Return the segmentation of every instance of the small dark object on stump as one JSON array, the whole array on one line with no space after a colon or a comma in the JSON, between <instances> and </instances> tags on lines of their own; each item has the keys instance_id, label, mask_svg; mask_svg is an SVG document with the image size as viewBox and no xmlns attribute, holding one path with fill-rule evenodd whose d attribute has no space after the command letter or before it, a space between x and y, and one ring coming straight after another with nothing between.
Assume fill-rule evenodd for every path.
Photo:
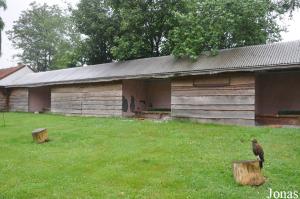
<instances>
[{"instance_id":1,"label":"small dark object on stump","mask_svg":"<svg viewBox=\"0 0 300 199\"><path fill-rule=\"evenodd\" d=\"M239 161L233 162L233 174L236 182L242 185L246 185L257 186L261 185L265 182L265 178L263 176L261 172L261 169L259 164L259 160L250 160L246 161Z\"/></svg>"},{"instance_id":2,"label":"small dark object on stump","mask_svg":"<svg viewBox=\"0 0 300 199\"><path fill-rule=\"evenodd\" d=\"M33 131L32 130L32 135L33 139L35 142L40 144L41 143L47 142L49 141L47 129L45 128L40 128L38 129L37 129Z\"/></svg>"}]
</instances>

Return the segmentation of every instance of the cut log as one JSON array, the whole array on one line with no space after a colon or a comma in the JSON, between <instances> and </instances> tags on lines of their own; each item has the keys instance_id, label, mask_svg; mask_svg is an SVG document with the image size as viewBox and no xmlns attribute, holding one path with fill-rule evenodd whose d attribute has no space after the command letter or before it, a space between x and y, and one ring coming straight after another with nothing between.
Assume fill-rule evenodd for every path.
<instances>
[{"instance_id":1,"label":"cut log","mask_svg":"<svg viewBox=\"0 0 300 199\"><path fill-rule=\"evenodd\" d=\"M246 161L237 161L233 162L233 174L236 182L242 185L248 185L257 186L262 185L265 181L265 179L262 174L261 171L258 160L250 160Z\"/></svg>"},{"instance_id":2,"label":"cut log","mask_svg":"<svg viewBox=\"0 0 300 199\"><path fill-rule=\"evenodd\" d=\"M41 128L37 129L33 131L32 130L32 134L33 140L37 143L43 143L49 141L48 136L48 132L46 128Z\"/></svg>"}]
</instances>

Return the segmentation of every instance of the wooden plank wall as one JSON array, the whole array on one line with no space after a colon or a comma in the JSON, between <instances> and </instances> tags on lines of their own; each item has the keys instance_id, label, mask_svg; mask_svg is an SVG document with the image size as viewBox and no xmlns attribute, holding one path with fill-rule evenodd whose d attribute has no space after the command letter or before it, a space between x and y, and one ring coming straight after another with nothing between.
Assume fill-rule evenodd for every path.
<instances>
[{"instance_id":1,"label":"wooden plank wall","mask_svg":"<svg viewBox=\"0 0 300 199\"><path fill-rule=\"evenodd\" d=\"M12 88L9 98L9 110L11 111L24 112L28 112L28 89L26 88L14 88L13 90Z\"/></svg>"},{"instance_id":2,"label":"wooden plank wall","mask_svg":"<svg viewBox=\"0 0 300 199\"><path fill-rule=\"evenodd\" d=\"M66 114L90 115L95 116L122 116L122 83L106 83L104 84L91 84L81 85L63 86L51 88L51 112L55 113Z\"/></svg>"},{"instance_id":3,"label":"wooden plank wall","mask_svg":"<svg viewBox=\"0 0 300 199\"><path fill-rule=\"evenodd\" d=\"M2 89L0 89L0 111L3 111L7 109L6 104L8 103L6 102L7 98L6 97L4 88Z\"/></svg>"},{"instance_id":4,"label":"wooden plank wall","mask_svg":"<svg viewBox=\"0 0 300 199\"><path fill-rule=\"evenodd\" d=\"M173 80L171 86L172 96L171 98L172 116L176 118L190 118L202 122L211 122L246 125L255 125L255 78L254 74L248 73L244 74L240 73L234 73L230 74L216 75L199 76L182 79Z\"/></svg>"}]
</instances>

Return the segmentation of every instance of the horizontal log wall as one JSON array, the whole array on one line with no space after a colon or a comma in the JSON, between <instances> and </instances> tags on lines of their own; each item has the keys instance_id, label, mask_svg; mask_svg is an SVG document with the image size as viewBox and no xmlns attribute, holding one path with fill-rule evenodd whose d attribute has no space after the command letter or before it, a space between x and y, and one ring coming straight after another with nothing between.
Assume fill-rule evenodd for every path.
<instances>
[{"instance_id":1,"label":"horizontal log wall","mask_svg":"<svg viewBox=\"0 0 300 199\"><path fill-rule=\"evenodd\" d=\"M97 116L122 116L122 85L119 83L111 83L109 84L78 85L68 86L55 87L51 89L51 112L55 113L66 114L92 115Z\"/></svg>"},{"instance_id":2,"label":"horizontal log wall","mask_svg":"<svg viewBox=\"0 0 300 199\"><path fill-rule=\"evenodd\" d=\"M9 98L9 110L11 111L24 112L28 112L28 89L26 88L14 88L13 90L12 88Z\"/></svg>"},{"instance_id":3,"label":"horizontal log wall","mask_svg":"<svg viewBox=\"0 0 300 199\"><path fill-rule=\"evenodd\" d=\"M231 74L199 76L182 79L173 80L171 85L172 95L171 100L172 116L178 118L190 118L198 121L207 122L212 122L247 125L255 125L255 78L254 74L244 74L238 73L236 74Z\"/></svg>"}]
</instances>

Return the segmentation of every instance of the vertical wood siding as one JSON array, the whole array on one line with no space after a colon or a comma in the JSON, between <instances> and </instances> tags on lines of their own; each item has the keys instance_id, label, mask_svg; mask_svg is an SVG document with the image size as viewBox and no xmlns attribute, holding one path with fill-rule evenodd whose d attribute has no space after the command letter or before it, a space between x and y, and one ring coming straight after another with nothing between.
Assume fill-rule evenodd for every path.
<instances>
[{"instance_id":1,"label":"vertical wood siding","mask_svg":"<svg viewBox=\"0 0 300 199\"><path fill-rule=\"evenodd\" d=\"M113 83L105 84L83 85L63 86L51 88L51 112L55 113L66 114L91 115L98 116L122 116L122 83Z\"/></svg>"},{"instance_id":2,"label":"vertical wood siding","mask_svg":"<svg viewBox=\"0 0 300 199\"><path fill-rule=\"evenodd\" d=\"M192 77L189 78L173 80L171 86L172 96L171 98L172 116L178 118L190 118L198 121L207 122L212 122L247 125L255 125L255 78L254 74L244 74L238 73L236 74L212 75Z\"/></svg>"},{"instance_id":3,"label":"vertical wood siding","mask_svg":"<svg viewBox=\"0 0 300 199\"><path fill-rule=\"evenodd\" d=\"M0 111L3 111L7 109L6 104L7 102L6 101L7 99L5 94L3 93L5 93L4 89L0 89Z\"/></svg>"},{"instance_id":4,"label":"vertical wood siding","mask_svg":"<svg viewBox=\"0 0 300 199\"><path fill-rule=\"evenodd\" d=\"M26 88L14 88L16 89L12 89L9 98L9 110L12 111L24 112L28 112L28 89Z\"/></svg>"}]
</instances>

